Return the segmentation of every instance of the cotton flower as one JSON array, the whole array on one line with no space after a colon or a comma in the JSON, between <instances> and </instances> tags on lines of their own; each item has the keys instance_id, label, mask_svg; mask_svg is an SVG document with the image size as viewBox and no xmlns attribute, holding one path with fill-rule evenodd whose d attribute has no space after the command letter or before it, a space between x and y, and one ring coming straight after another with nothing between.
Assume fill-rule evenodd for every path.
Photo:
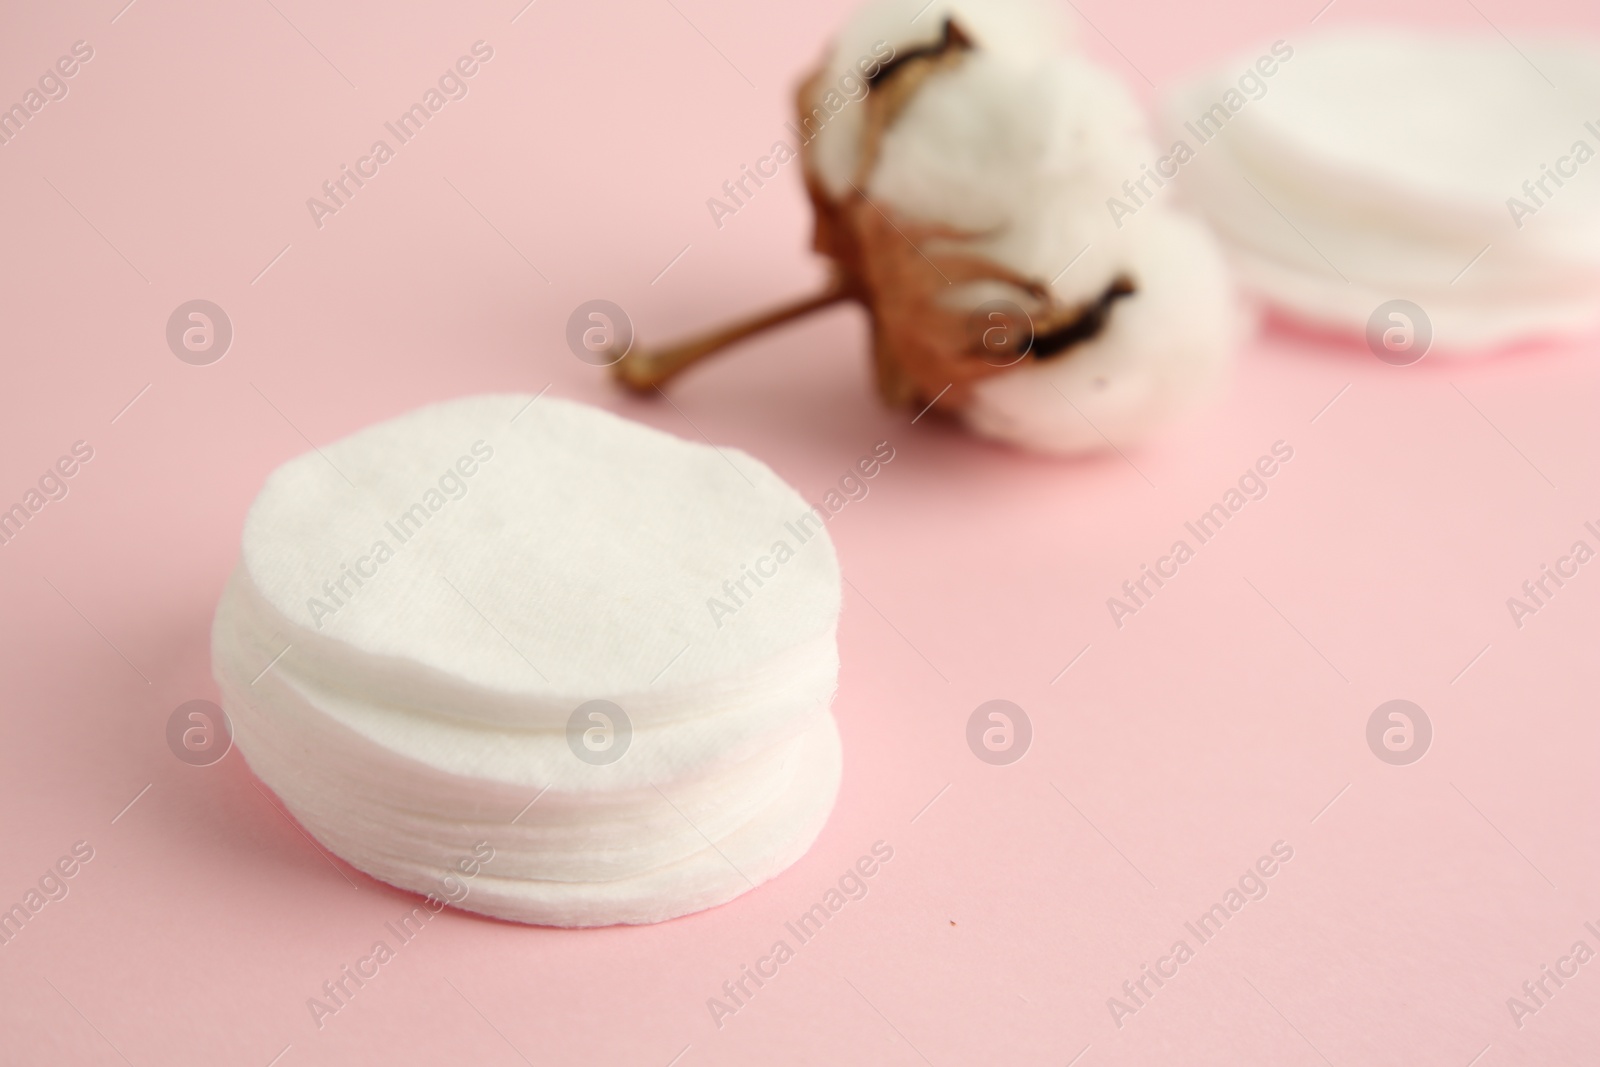
<instances>
[{"instance_id":1,"label":"cotton flower","mask_svg":"<svg viewBox=\"0 0 1600 1067\"><path fill-rule=\"evenodd\" d=\"M624 384L647 390L725 344L836 301L857 300L870 313L876 386L886 404L915 411L931 406L959 419L977 434L1058 454L1091 451L1138 437L1215 386L1229 362L1237 312L1226 269L1212 240L1199 225L1155 201L1128 221L1106 212L1107 195L1156 157L1140 110L1117 80L1078 53L1047 7L1022 0L936 2L919 13L920 0L879 0L858 12L797 96L804 178L816 214L815 247L833 262L834 279L823 293L677 349L631 352L614 367ZM854 71L865 71L870 88L860 103L840 106L836 90Z\"/></svg>"}]
</instances>

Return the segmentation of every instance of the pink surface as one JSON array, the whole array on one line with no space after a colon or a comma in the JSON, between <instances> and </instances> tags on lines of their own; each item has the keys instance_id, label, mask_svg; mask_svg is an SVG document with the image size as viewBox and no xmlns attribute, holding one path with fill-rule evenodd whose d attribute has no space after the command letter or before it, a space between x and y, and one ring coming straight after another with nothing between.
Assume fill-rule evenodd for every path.
<instances>
[{"instance_id":1,"label":"pink surface","mask_svg":"<svg viewBox=\"0 0 1600 1067\"><path fill-rule=\"evenodd\" d=\"M303 2L113 1L13 8L0 17L0 97L11 101L80 39L95 55L0 154L6 387L0 395L0 497L9 505L80 439L94 456L0 554L5 717L0 729L0 906L18 901L80 840L94 855L0 952L0 1060L7 1064L677 1063L1554 1065L1600 1063L1600 962L1589 961L1518 1027L1506 1001L1600 927L1595 640L1600 623L1600 563L1590 563L1519 630L1505 602L1600 520L1598 342L1472 366L1385 367L1362 350L1273 335L1249 347L1227 399L1123 457L1063 463L1018 455L878 407L869 392L862 317L835 311L685 379L668 404L624 400L562 344L567 313L596 296L622 303L646 338L666 338L806 287L820 277L795 167L717 230L703 202L782 133L791 89L846 7L667 0L372 6L359 12ZM654 927L558 932L441 913L319 1030L306 1004L417 902L322 856L268 798L235 752L207 769L179 763L163 737L169 713L185 700L212 699L207 630L250 501L269 469L306 448L441 396L546 387L676 432L752 450L814 499L882 438L898 457L832 525L847 577L838 704L847 764L837 811L811 854L783 877L723 908ZM1141 91L1263 39L1298 39L1321 4L1080 1L1084 39ZM304 204L479 39L495 51L455 100L319 230ZM1295 453L1241 513L1119 630L1104 604L1279 439ZM1600 29L1591 3L1336 0L1319 27L1382 17L1525 36L1538 27ZM172 309L195 297L216 301L235 324L231 351L210 367L175 360L163 336ZM1390 767L1366 747L1368 715L1394 697L1422 705L1436 733L1420 763ZM972 709L1003 697L1031 716L1032 750L1010 767L980 763L964 740ZM784 929L879 840L894 856L809 944ZM1281 840L1294 857L1205 945L1185 930ZM782 938L796 954L719 1028L706 1003ZM1183 937L1195 955L1119 1027L1107 1002Z\"/></svg>"}]
</instances>

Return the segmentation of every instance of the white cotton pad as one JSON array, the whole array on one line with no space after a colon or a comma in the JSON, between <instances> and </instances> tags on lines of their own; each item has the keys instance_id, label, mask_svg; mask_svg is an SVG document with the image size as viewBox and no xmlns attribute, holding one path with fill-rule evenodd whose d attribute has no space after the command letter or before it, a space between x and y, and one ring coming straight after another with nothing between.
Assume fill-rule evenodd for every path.
<instances>
[{"instance_id":1,"label":"white cotton pad","mask_svg":"<svg viewBox=\"0 0 1600 1067\"><path fill-rule=\"evenodd\" d=\"M794 743L783 777L785 786L759 815L682 860L630 878L588 883L501 877L491 870L463 906L497 917L549 925L578 926L656 922L725 903L779 874L802 857L820 832L832 808L840 779L841 755L838 733L831 715L822 714L814 727ZM669 795L668 809L678 801Z\"/></svg>"},{"instance_id":2,"label":"white cotton pad","mask_svg":"<svg viewBox=\"0 0 1600 1067\"><path fill-rule=\"evenodd\" d=\"M1245 284L1289 314L1320 326L1359 332L1380 303L1399 298L1413 300L1429 315L1439 355L1472 355L1536 338L1568 336L1593 329L1600 311L1600 49L1563 44L1525 44L1522 56L1497 37L1443 37L1396 30L1336 32L1277 50L1273 75L1239 82L1258 57L1246 55L1170 95L1164 108L1166 131L1194 149L1178 180L1231 246Z\"/></svg>"},{"instance_id":3,"label":"white cotton pad","mask_svg":"<svg viewBox=\"0 0 1600 1067\"><path fill-rule=\"evenodd\" d=\"M615 797L588 795L579 800L549 790L518 818L531 795L477 820L370 804L330 806L328 784L287 768L282 800L319 841L358 869L401 888L447 897L446 875L482 841L493 847L494 857L457 907L493 916L544 925L587 926L660 921L724 903L780 873L805 853L832 811L840 775L839 739L832 716L821 710L800 735L742 769L737 779L661 785ZM270 773L271 759L261 761L263 777Z\"/></svg>"},{"instance_id":4,"label":"white cotton pad","mask_svg":"<svg viewBox=\"0 0 1600 1067\"><path fill-rule=\"evenodd\" d=\"M570 925L654 921L723 902L794 862L815 836L831 808L839 771L838 738L828 709L837 679L838 564L820 517L770 469L743 453L684 441L591 408L547 397L481 396L435 405L375 426L285 464L271 475L247 518L240 562L219 605L213 632L213 663L242 754L316 837L355 866L403 887L426 891L481 839L496 851L486 880L458 906L523 921ZM568 721L591 701L611 702L623 717L621 758L588 758Z\"/></svg>"},{"instance_id":5,"label":"white cotton pad","mask_svg":"<svg viewBox=\"0 0 1600 1067\"><path fill-rule=\"evenodd\" d=\"M831 635L841 600L836 557L807 503L766 466L741 452L689 442L582 405L543 397L518 415L528 396L482 396L432 406L377 425L286 464L271 475L246 520L240 564L258 598L298 634L297 658L308 674L335 670L343 682L458 717L515 725L564 724L573 707L586 700L630 698L630 716L665 719L699 713L705 689L739 695L741 683L771 685L761 672L782 655ZM774 556L769 579L745 578L751 567ZM707 607L714 597L733 609L725 616Z\"/></svg>"}]
</instances>

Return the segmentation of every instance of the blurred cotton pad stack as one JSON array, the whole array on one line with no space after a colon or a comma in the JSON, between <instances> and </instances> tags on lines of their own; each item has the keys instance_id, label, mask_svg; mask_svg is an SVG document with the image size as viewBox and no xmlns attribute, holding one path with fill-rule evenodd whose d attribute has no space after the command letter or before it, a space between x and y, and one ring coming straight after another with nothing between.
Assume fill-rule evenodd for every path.
<instances>
[{"instance_id":1,"label":"blurred cotton pad stack","mask_svg":"<svg viewBox=\"0 0 1600 1067\"><path fill-rule=\"evenodd\" d=\"M353 865L387 882L501 918L566 927L658 921L725 902L785 869L805 852L831 811L840 773L840 743L829 709L836 682L840 580L834 548L807 503L767 467L743 453L681 440L587 407L545 397L483 396L442 403L372 427L287 463L271 475L246 519L241 559L218 608L213 631L214 668L240 749L255 772L319 841ZM446 879L484 843L493 851L460 898Z\"/></svg>"},{"instance_id":2,"label":"blurred cotton pad stack","mask_svg":"<svg viewBox=\"0 0 1600 1067\"><path fill-rule=\"evenodd\" d=\"M1289 315L1317 326L1361 332L1379 305L1394 299L1412 300L1430 318L1439 355L1475 354L1525 341L1586 333L1600 318L1600 52L1577 45L1520 43L1524 56L1498 36L1462 38L1389 30L1368 30L1288 42L1244 56L1170 95L1164 109L1168 135L1187 146L1192 157L1167 164L1231 246L1245 284Z\"/></svg>"}]
</instances>

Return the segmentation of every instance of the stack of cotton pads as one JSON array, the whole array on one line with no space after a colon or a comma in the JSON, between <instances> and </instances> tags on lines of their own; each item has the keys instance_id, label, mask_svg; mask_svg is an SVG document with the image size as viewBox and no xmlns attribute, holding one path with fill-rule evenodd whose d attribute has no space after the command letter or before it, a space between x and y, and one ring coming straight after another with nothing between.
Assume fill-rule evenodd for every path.
<instances>
[{"instance_id":1,"label":"stack of cotton pads","mask_svg":"<svg viewBox=\"0 0 1600 1067\"><path fill-rule=\"evenodd\" d=\"M829 709L836 682L840 576L832 543L805 501L767 467L743 453L685 441L584 406L545 397L481 396L439 404L372 427L285 464L272 474L246 519L241 559L220 603L213 628L213 663L239 747L254 771L321 843L359 869L402 888L449 897L463 908L518 921L567 926L654 922L725 902L785 869L805 852L829 815L840 777L840 745ZM460 897L447 879L492 850Z\"/></svg>"},{"instance_id":2,"label":"stack of cotton pads","mask_svg":"<svg viewBox=\"0 0 1600 1067\"><path fill-rule=\"evenodd\" d=\"M1165 105L1166 132L1193 152L1179 179L1231 246L1245 284L1291 316L1317 326L1360 332L1379 305L1394 299L1412 300L1432 321L1435 348L1443 355L1475 354L1525 341L1582 334L1600 318L1600 50L1524 43L1523 55L1498 36L1458 38L1374 30L1344 32L1259 50L1172 94Z\"/></svg>"}]
</instances>

